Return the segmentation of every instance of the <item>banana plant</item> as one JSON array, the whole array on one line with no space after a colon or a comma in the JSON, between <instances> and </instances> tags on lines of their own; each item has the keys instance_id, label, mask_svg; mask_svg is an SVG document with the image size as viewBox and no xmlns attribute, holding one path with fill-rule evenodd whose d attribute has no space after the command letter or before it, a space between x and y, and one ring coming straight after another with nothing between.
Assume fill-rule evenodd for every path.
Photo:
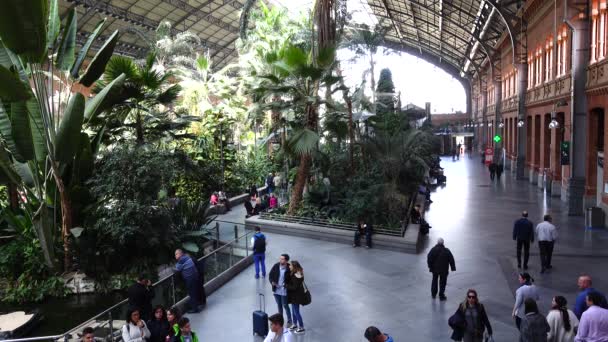
<instances>
[{"instance_id":1,"label":"banana plant","mask_svg":"<svg viewBox=\"0 0 608 342\"><path fill-rule=\"evenodd\" d=\"M63 243L63 270L69 270L71 263L70 237L72 226L72 186L90 174L98 139L85 133L84 128L88 122L95 119L102 110L105 97L124 81L124 75L115 79L94 97L87 100L82 92L92 85L103 73L119 37L118 30L113 33L89 62L87 68L82 72L85 61L94 42L104 27L105 19L98 23L80 50L76 52L77 12L72 6L62 22L59 16L58 0L4 0L0 13L0 179L12 184L28 199L21 204L34 223L47 266L56 269L59 264L53 252L58 230L49 208L56 210L56 196L58 192L61 211L61 239Z\"/></svg>"}]
</instances>

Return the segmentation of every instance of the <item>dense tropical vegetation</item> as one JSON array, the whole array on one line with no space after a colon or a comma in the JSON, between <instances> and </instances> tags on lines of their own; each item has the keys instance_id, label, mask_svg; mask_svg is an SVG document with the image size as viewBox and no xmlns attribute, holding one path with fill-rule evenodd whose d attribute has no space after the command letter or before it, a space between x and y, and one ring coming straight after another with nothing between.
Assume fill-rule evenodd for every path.
<instances>
[{"instance_id":1,"label":"dense tropical vegetation","mask_svg":"<svg viewBox=\"0 0 608 342\"><path fill-rule=\"evenodd\" d=\"M437 145L432 134L412 128L402 112L389 69L382 70L376 86L373 56L382 44L382 26L344 30L344 11L331 1L318 1L312 13L293 18L284 9L249 0L241 17L241 39L236 42L239 59L218 71L195 35L187 32L172 36L170 23L162 23L143 61L113 53L121 32L114 32L91 59L91 46L105 26L102 20L79 51L76 46L77 14L73 7L64 19L59 17L57 0L22 3L9 0L0 13L0 280L0 293L9 301L29 301L65 294L61 274L78 270L95 278L100 287L109 289L114 278L148 271L170 260L173 248L181 247L198 254L206 238L200 228L209 221L207 205L210 194L220 189L237 196L252 184L262 185L268 172L279 172L289 185L289 200L282 209L292 215L307 215L351 223L363 216L381 225L399 226L411 194L422 180ZM345 84L337 51L344 46L369 59L370 69L354 89ZM354 120L354 114L366 111L376 115L366 122ZM366 95L367 75L371 75L371 97Z\"/></svg>"}]
</instances>

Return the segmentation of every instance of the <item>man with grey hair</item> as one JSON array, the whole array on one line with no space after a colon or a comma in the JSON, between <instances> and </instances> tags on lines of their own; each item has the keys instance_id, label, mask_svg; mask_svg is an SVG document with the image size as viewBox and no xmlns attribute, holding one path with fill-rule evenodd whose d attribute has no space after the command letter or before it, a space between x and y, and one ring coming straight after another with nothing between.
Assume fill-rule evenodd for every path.
<instances>
[{"instance_id":1,"label":"man with grey hair","mask_svg":"<svg viewBox=\"0 0 608 342\"><path fill-rule=\"evenodd\" d=\"M450 250L444 246L444 242L443 238L439 238L436 245L431 249L427 256L427 263L430 271L433 275L431 289L432 298L435 299L438 291L438 282L439 284L439 297L441 301L446 301L445 290L447 283L447 279L450 268L452 272L456 271L454 258Z\"/></svg>"}]
</instances>

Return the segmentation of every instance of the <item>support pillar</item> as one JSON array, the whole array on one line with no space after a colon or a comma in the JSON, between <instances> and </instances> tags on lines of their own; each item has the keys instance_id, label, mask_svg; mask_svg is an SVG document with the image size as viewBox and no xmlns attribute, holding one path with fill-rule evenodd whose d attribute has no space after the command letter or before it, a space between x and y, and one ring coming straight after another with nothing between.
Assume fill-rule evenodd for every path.
<instances>
[{"instance_id":1,"label":"support pillar","mask_svg":"<svg viewBox=\"0 0 608 342\"><path fill-rule=\"evenodd\" d=\"M518 117L515 124L517 132L517 149L516 174L516 179L521 180L526 178L525 172L526 156L526 115L525 104L527 85L528 80L527 79L528 67L527 63L516 64L519 84L518 91ZM518 121L523 119L524 125L519 127Z\"/></svg>"},{"instance_id":2,"label":"support pillar","mask_svg":"<svg viewBox=\"0 0 608 342\"><path fill-rule=\"evenodd\" d=\"M503 137L503 140L498 143L494 143L494 162L498 164L502 164L504 159L503 156L503 145L504 137L502 133L502 129L499 125L501 121L502 117L501 108L502 96L501 85L500 81L493 81L494 86L495 98L495 106L494 131L494 137L496 135ZM489 139L493 139L492 135Z\"/></svg>"},{"instance_id":3,"label":"support pillar","mask_svg":"<svg viewBox=\"0 0 608 342\"><path fill-rule=\"evenodd\" d=\"M487 99L487 93L486 89L481 89L482 103L482 130L481 128L482 136L482 149L484 149L488 147L489 146L488 135L487 119L486 118L488 102Z\"/></svg>"},{"instance_id":4,"label":"support pillar","mask_svg":"<svg viewBox=\"0 0 608 342\"><path fill-rule=\"evenodd\" d=\"M578 18L573 22L567 22L572 31L572 82L570 103L571 107L571 119L572 125L570 141L570 156L571 174L569 179L567 192L568 214L574 216L579 216L584 214L585 183L586 166L585 157L587 148L586 143L587 121L587 100L585 90L586 79L587 79L586 71L589 59L589 24L588 15L583 18Z\"/></svg>"}]
</instances>

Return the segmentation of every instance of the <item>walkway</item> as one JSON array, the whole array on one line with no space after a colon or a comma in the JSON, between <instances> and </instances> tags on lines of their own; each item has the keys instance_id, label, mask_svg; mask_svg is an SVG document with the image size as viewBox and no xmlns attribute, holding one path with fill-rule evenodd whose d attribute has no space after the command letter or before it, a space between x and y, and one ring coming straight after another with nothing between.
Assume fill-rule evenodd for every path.
<instances>
[{"instance_id":1,"label":"walkway","mask_svg":"<svg viewBox=\"0 0 608 342\"><path fill-rule=\"evenodd\" d=\"M593 275L596 288L608 291L608 276L602 270L608 257L608 233L604 231L585 232L582 219L565 216L566 208L558 199L546 198L541 192L524 182L515 181L507 173L500 184L492 183L478 159L462 159L456 162L445 159L443 163L448 179L447 186L436 190L427 218L433 227L426 249L418 256L378 250L355 249L346 245L278 235L269 235L268 269L285 251L305 267L307 283L312 293L313 303L302 310L307 333L297 338L299 342L332 341L364 341L363 332L368 325L376 325L393 336L396 341L448 341L451 332L446 321L464 298L467 288L476 288L486 306L498 341L516 341L518 335L511 318L511 311L517 286L514 244L511 239L512 224L524 208L530 211L530 218L537 222L547 210L553 214L561 235L555 251L553 271L543 275L539 274L537 247L532 248L530 270L542 292L540 308L546 314L553 295L562 294L572 303L576 292L576 277L584 271ZM257 308L257 291L265 293L268 314L276 313L276 306L266 279L254 280L253 265L209 297L207 308L202 313L191 316L193 327L204 341L259 341L252 337L251 312ZM457 272L451 274L448 281L447 303L430 298L430 276L426 264L426 252L438 237L443 237L456 258Z\"/></svg>"}]
</instances>

